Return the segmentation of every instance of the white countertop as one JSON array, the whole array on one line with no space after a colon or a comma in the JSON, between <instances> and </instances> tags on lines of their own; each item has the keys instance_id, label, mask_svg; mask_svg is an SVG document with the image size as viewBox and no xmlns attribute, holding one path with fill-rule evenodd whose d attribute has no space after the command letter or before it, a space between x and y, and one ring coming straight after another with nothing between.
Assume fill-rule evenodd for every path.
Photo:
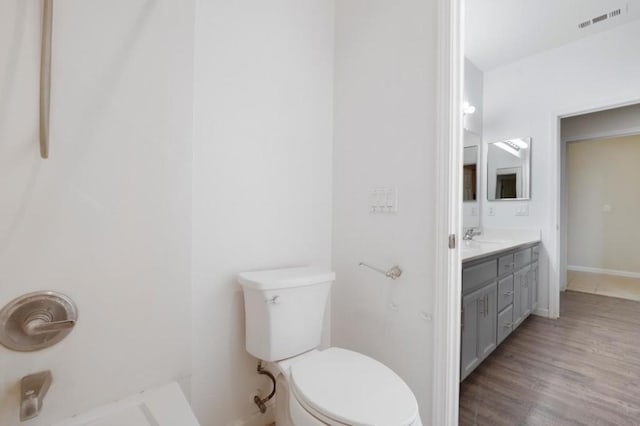
<instances>
[{"instance_id":1,"label":"white countertop","mask_svg":"<svg viewBox=\"0 0 640 426\"><path fill-rule=\"evenodd\" d=\"M466 262L512 249L519 246L540 242L540 230L534 230L508 229L494 228L483 229L483 234L473 238L473 240L463 240L462 249L462 262Z\"/></svg>"}]
</instances>

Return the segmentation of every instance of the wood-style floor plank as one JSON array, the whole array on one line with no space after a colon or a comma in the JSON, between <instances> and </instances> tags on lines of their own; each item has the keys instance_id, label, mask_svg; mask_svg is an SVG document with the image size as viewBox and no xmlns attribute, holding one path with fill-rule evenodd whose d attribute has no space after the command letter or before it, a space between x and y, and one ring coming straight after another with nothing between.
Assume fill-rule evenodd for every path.
<instances>
[{"instance_id":1,"label":"wood-style floor plank","mask_svg":"<svg viewBox=\"0 0 640 426\"><path fill-rule=\"evenodd\" d=\"M640 302L584 293L567 291L561 295L561 318L554 320L531 316L508 338L460 385L460 425L487 426L506 426L619 425L640 426Z\"/></svg>"}]
</instances>

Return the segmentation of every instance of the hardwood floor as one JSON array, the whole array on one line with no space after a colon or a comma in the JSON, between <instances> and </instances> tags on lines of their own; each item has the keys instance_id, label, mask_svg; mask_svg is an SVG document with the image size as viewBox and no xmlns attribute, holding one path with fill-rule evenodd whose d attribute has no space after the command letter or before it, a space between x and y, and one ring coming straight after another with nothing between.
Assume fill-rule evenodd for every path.
<instances>
[{"instance_id":1,"label":"hardwood floor","mask_svg":"<svg viewBox=\"0 0 640 426\"><path fill-rule=\"evenodd\" d=\"M460 386L460 425L640 425L640 302L568 291L561 295L561 318L554 320L531 316L480 365Z\"/></svg>"}]
</instances>

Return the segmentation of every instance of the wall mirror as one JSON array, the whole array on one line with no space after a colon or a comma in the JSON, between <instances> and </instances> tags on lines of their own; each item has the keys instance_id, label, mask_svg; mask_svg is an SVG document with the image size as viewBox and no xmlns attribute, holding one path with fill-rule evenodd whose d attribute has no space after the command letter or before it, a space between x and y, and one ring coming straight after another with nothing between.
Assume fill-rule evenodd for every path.
<instances>
[{"instance_id":1,"label":"wall mirror","mask_svg":"<svg viewBox=\"0 0 640 426\"><path fill-rule=\"evenodd\" d=\"M530 200L531 150L532 137L523 137L504 140L488 144L487 165L487 195L489 201L504 200Z\"/></svg>"},{"instance_id":2,"label":"wall mirror","mask_svg":"<svg viewBox=\"0 0 640 426\"><path fill-rule=\"evenodd\" d=\"M480 227L480 196L481 162L480 158L481 152L481 139L479 135L465 129L464 134L463 167L463 228Z\"/></svg>"}]
</instances>

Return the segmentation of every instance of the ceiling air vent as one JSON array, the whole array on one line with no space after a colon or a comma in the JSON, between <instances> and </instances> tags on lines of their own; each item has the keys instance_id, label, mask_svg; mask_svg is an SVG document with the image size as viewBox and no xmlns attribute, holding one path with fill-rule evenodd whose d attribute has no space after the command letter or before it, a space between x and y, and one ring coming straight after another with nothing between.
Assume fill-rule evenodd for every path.
<instances>
[{"instance_id":1,"label":"ceiling air vent","mask_svg":"<svg viewBox=\"0 0 640 426\"><path fill-rule=\"evenodd\" d=\"M579 23L578 25L579 29L583 29L601 22L611 18L617 17L622 14L622 9L618 8L607 13L602 14L591 19Z\"/></svg>"},{"instance_id":2,"label":"ceiling air vent","mask_svg":"<svg viewBox=\"0 0 640 426\"><path fill-rule=\"evenodd\" d=\"M604 15L601 15L592 19L593 24L595 24L605 20L608 19L608 15L606 14L602 14Z\"/></svg>"},{"instance_id":3,"label":"ceiling air vent","mask_svg":"<svg viewBox=\"0 0 640 426\"><path fill-rule=\"evenodd\" d=\"M587 27L591 25L591 21L589 20L582 22L578 25L580 29L586 28Z\"/></svg>"}]
</instances>

